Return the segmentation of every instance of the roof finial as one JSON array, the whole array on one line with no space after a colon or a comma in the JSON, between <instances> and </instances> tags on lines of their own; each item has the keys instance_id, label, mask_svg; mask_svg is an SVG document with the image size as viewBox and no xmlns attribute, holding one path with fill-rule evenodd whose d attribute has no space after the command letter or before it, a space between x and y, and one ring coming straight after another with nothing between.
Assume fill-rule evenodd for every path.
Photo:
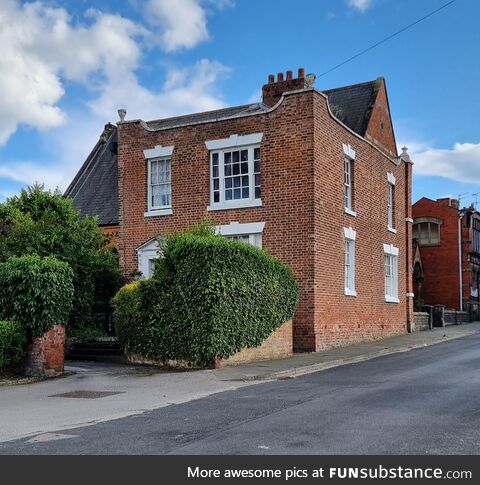
<instances>
[{"instance_id":1,"label":"roof finial","mask_svg":"<svg viewBox=\"0 0 480 485\"><path fill-rule=\"evenodd\" d=\"M127 111L126 109L118 109L117 112L119 116L120 120L120 122L124 122L126 117Z\"/></svg>"},{"instance_id":2,"label":"roof finial","mask_svg":"<svg viewBox=\"0 0 480 485\"><path fill-rule=\"evenodd\" d=\"M410 160L410 156L408 152L408 148L405 146L403 146L402 149L402 153L399 157L405 161L409 162Z\"/></svg>"}]
</instances>

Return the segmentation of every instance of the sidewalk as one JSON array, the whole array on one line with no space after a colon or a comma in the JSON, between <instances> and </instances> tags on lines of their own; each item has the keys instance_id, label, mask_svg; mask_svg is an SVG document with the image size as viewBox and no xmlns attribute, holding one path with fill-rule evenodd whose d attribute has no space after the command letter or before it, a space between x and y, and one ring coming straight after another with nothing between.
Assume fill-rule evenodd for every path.
<instances>
[{"instance_id":1,"label":"sidewalk","mask_svg":"<svg viewBox=\"0 0 480 485\"><path fill-rule=\"evenodd\" d=\"M480 332L480 322L474 322L461 325L456 325L393 337L377 341L362 343L342 348L328 350L324 352L295 354L291 357L275 360L245 364L217 369L212 371L220 381L253 381L271 379L277 379L293 377L347 364L356 363L392 353L403 352L417 348L438 344L449 340L467 336Z\"/></svg>"}]
</instances>

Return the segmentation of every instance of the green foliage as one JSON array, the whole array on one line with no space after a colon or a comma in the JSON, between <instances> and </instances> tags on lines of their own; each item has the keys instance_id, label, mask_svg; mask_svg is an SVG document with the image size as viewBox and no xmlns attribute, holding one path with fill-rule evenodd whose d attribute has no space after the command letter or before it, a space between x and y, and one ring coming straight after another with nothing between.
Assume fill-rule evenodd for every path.
<instances>
[{"instance_id":1,"label":"green foliage","mask_svg":"<svg viewBox=\"0 0 480 485\"><path fill-rule=\"evenodd\" d=\"M0 369L18 364L23 356L26 344L26 335L25 330L22 325L15 321L5 320L0 320Z\"/></svg>"},{"instance_id":2,"label":"green foliage","mask_svg":"<svg viewBox=\"0 0 480 485\"><path fill-rule=\"evenodd\" d=\"M121 278L117 255L114 249L108 246L109 240L98 228L96 218L83 217L73 208L72 201L68 198L64 198L60 192L45 191L42 186L36 185L23 190L19 196L8 199L5 203L0 204L0 262L5 261L10 257L34 254L41 256L53 256L62 261L68 262L74 273L74 287L73 310L71 314L71 322L80 325L90 321L96 304L106 304L121 286ZM100 300L97 290L100 285L102 289Z\"/></svg>"},{"instance_id":3,"label":"green foliage","mask_svg":"<svg viewBox=\"0 0 480 485\"><path fill-rule=\"evenodd\" d=\"M0 318L18 321L35 336L41 335L57 324L65 324L72 309L72 300L74 292L73 281L73 272L68 263L60 261L50 256L43 258L36 255L12 257L0 264L0 312Z\"/></svg>"},{"instance_id":4,"label":"green foliage","mask_svg":"<svg viewBox=\"0 0 480 485\"><path fill-rule=\"evenodd\" d=\"M290 269L275 258L252 246L214 235L211 231L196 227L193 231L168 237L163 245L163 257L159 260L153 279L139 282L122 289L114 300L116 329L121 340L128 351L159 360L180 359L199 364L209 364L217 357L229 357L243 348L259 346L276 328L293 317L298 299L298 288Z\"/></svg>"}]
</instances>

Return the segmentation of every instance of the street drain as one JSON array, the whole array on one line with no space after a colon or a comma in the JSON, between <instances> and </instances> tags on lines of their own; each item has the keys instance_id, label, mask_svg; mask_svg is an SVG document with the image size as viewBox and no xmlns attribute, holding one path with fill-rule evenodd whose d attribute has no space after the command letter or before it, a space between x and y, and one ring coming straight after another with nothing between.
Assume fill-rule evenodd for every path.
<instances>
[{"instance_id":1,"label":"street drain","mask_svg":"<svg viewBox=\"0 0 480 485\"><path fill-rule=\"evenodd\" d=\"M276 380L283 381L283 380L287 380L294 379L294 377L292 376L279 376L281 377L277 377Z\"/></svg>"},{"instance_id":2,"label":"street drain","mask_svg":"<svg viewBox=\"0 0 480 485\"><path fill-rule=\"evenodd\" d=\"M77 398L78 399L96 399L106 397L123 393L124 392L101 391L77 390L79 391L72 391L68 392L49 396L50 397Z\"/></svg>"}]
</instances>

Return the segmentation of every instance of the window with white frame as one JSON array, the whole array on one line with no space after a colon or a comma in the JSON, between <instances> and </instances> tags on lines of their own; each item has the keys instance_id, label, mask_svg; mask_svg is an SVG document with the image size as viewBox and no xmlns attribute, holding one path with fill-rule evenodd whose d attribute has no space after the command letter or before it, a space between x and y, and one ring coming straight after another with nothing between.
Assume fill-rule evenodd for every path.
<instances>
[{"instance_id":1,"label":"window with white frame","mask_svg":"<svg viewBox=\"0 0 480 485\"><path fill-rule=\"evenodd\" d=\"M211 198L208 210L214 210L238 207L248 207L261 205L261 160L260 143L263 133L242 136L234 135L226 139L207 141L206 145L210 152Z\"/></svg>"},{"instance_id":2,"label":"window with white frame","mask_svg":"<svg viewBox=\"0 0 480 485\"><path fill-rule=\"evenodd\" d=\"M171 158L165 158L163 159L149 160L149 210L156 210L160 209L171 208Z\"/></svg>"},{"instance_id":3,"label":"window with white frame","mask_svg":"<svg viewBox=\"0 0 480 485\"><path fill-rule=\"evenodd\" d=\"M146 242L136 249L138 260L138 270L142 277L143 278L149 278L153 275L155 267L155 260L159 258L161 254L160 247L156 238L154 238Z\"/></svg>"},{"instance_id":4,"label":"window with white frame","mask_svg":"<svg viewBox=\"0 0 480 485\"><path fill-rule=\"evenodd\" d=\"M147 212L143 215L148 216L165 215L172 214L172 186L171 163L174 146L164 147L160 145L150 149L144 150L144 155L147 162Z\"/></svg>"},{"instance_id":5,"label":"window with white frame","mask_svg":"<svg viewBox=\"0 0 480 485\"><path fill-rule=\"evenodd\" d=\"M348 158L344 158L344 199L345 209L352 211L353 209L353 177L352 179L353 171L353 161Z\"/></svg>"},{"instance_id":6,"label":"window with white frame","mask_svg":"<svg viewBox=\"0 0 480 485\"><path fill-rule=\"evenodd\" d=\"M244 223L232 222L229 224L216 227L216 233L221 235L229 239L250 244L259 248L262 248L262 239L265 222L251 223Z\"/></svg>"},{"instance_id":7,"label":"window with white frame","mask_svg":"<svg viewBox=\"0 0 480 485\"><path fill-rule=\"evenodd\" d=\"M397 248L392 245L384 244L385 280L385 301L392 303L399 303L398 294L398 256L399 252Z\"/></svg>"},{"instance_id":8,"label":"window with white frame","mask_svg":"<svg viewBox=\"0 0 480 485\"><path fill-rule=\"evenodd\" d=\"M387 176L388 183L387 188L388 192L387 197L387 226L390 231L394 232L395 222L395 178L392 173L388 173Z\"/></svg>"},{"instance_id":9,"label":"window with white frame","mask_svg":"<svg viewBox=\"0 0 480 485\"><path fill-rule=\"evenodd\" d=\"M344 289L345 295L352 296L356 296L355 283L355 250L356 232L351 228L344 228Z\"/></svg>"},{"instance_id":10,"label":"window with white frame","mask_svg":"<svg viewBox=\"0 0 480 485\"><path fill-rule=\"evenodd\" d=\"M348 144L343 144L344 162L344 204L345 212L353 216L357 216L354 211L355 181L354 170L355 150Z\"/></svg>"}]
</instances>

